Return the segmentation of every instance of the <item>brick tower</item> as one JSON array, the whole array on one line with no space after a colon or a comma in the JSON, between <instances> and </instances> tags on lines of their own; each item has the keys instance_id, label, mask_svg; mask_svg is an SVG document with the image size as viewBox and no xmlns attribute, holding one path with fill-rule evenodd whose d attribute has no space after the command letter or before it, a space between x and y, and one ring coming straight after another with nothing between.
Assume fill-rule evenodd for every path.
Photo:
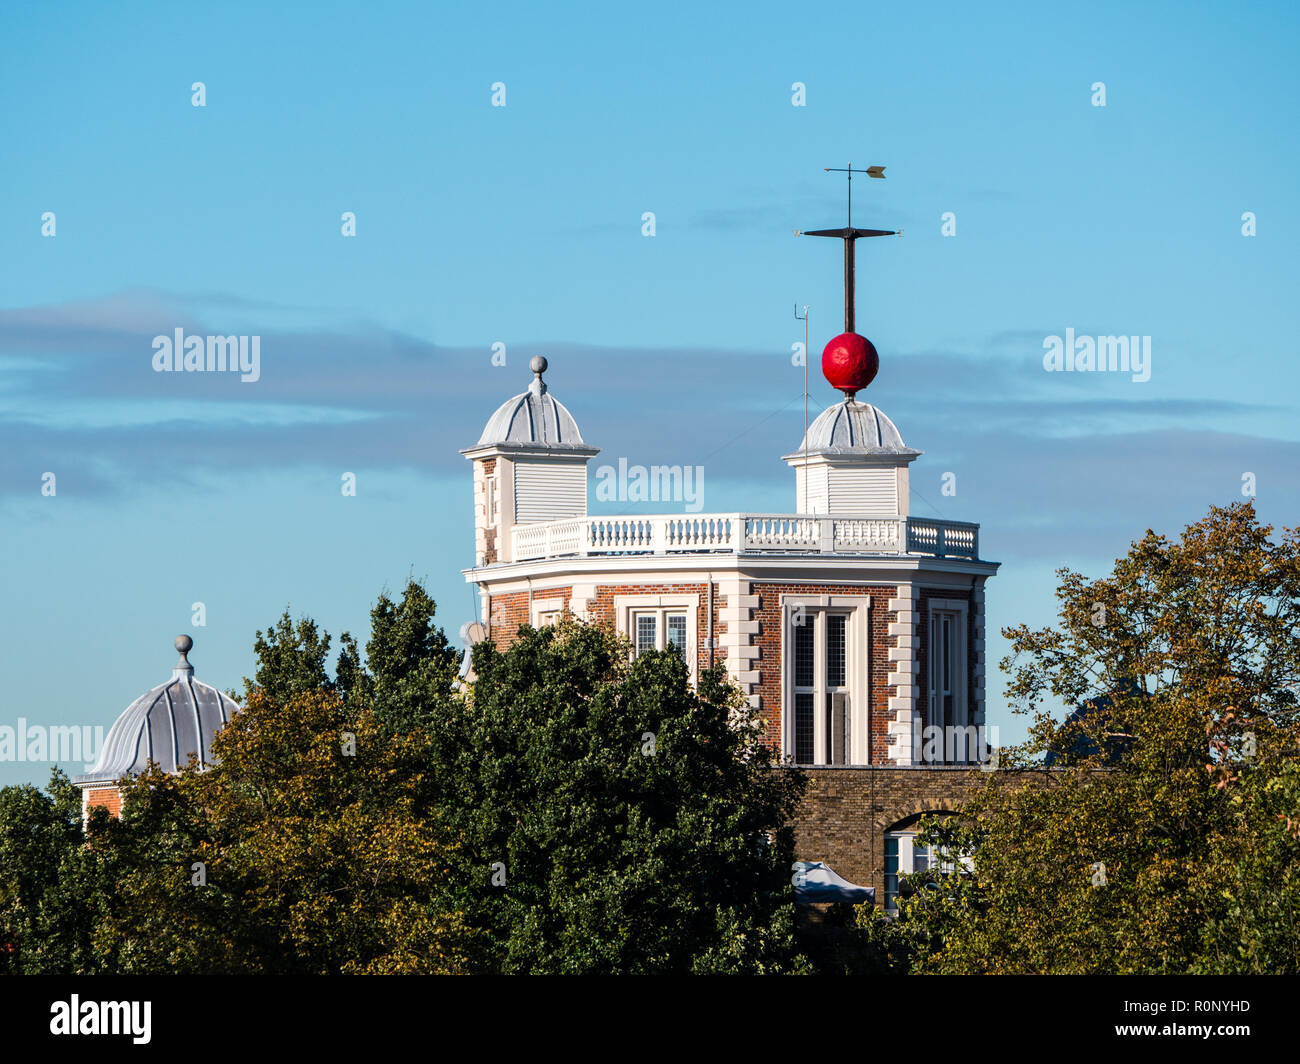
<instances>
[{"instance_id":1,"label":"brick tower","mask_svg":"<svg viewBox=\"0 0 1300 1064\"><path fill-rule=\"evenodd\" d=\"M489 637L504 647L524 623L537 626L553 622L566 607L579 619L608 622L632 641L635 651L675 647L693 678L718 660L764 718L765 740L787 760L804 765L896 765L965 763L977 759L965 738L984 722L984 585L998 565L978 558L978 525L910 516L908 469L922 452L906 447L895 424L878 408L858 400L841 373L830 381L847 393L815 419L797 450L783 457L796 473L796 510L786 514L743 513L588 516L586 462L599 450L584 443L574 418L541 381L547 362L534 359L534 384L493 413L477 444L463 452L474 464L476 565L463 573L478 589Z\"/></svg>"},{"instance_id":2,"label":"brick tower","mask_svg":"<svg viewBox=\"0 0 1300 1064\"><path fill-rule=\"evenodd\" d=\"M490 416L477 444L463 452L474 464L475 564L463 574L479 591L481 621L497 646L509 645L521 624L552 624L566 608L579 619L610 624L630 639L634 654L671 648L681 655L692 678L719 661L762 717L764 741L787 763L806 766L811 784L795 830L801 858L832 863L845 875L881 889L888 912L900 875L937 858L913 842L919 814L952 809L972 778L969 768L985 758L985 585L999 565L979 557L979 525L911 515L909 470L923 452L907 446L892 419L858 396L875 378L880 358L871 342L853 330L853 243L862 237L894 235L891 231L854 229L849 228L808 233L845 240L845 331L826 344L821 363L826 380L844 396L821 412L785 461L795 472L794 505L790 513L669 513L657 515L590 516L585 464L598 450L583 441L575 420L542 380L546 359L533 359L534 382Z\"/></svg>"}]
</instances>

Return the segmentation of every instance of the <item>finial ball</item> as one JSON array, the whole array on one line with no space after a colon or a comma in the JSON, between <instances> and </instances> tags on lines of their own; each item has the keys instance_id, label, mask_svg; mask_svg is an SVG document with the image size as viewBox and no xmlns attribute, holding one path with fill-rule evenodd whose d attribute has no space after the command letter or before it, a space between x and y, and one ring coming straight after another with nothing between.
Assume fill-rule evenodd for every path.
<instances>
[{"instance_id":1,"label":"finial ball","mask_svg":"<svg viewBox=\"0 0 1300 1064\"><path fill-rule=\"evenodd\" d=\"M183 655L187 653L193 648L193 640L187 633L177 636L174 642L174 648Z\"/></svg>"},{"instance_id":2,"label":"finial ball","mask_svg":"<svg viewBox=\"0 0 1300 1064\"><path fill-rule=\"evenodd\" d=\"M545 372L548 367L548 361L543 355L537 355L532 357L529 364L532 372L539 375Z\"/></svg>"},{"instance_id":3,"label":"finial ball","mask_svg":"<svg viewBox=\"0 0 1300 1064\"><path fill-rule=\"evenodd\" d=\"M879 356L874 346L867 338L856 333L844 333L835 337L825 345L822 357L822 371L831 386L846 393L850 398L858 391L867 387L879 372Z\"/></svg>"}]
</instances>

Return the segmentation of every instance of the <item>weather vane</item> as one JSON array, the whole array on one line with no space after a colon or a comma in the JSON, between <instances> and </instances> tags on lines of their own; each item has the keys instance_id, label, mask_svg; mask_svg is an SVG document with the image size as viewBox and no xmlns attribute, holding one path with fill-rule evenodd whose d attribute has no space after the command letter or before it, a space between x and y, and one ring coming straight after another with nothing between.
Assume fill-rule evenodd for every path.
<instances>
[{"instance_id":1,"label":"weather vane","mask_svg":"<svg viewBox=\"0 0 1300 1064\"><path fill-rule=\"evenodd\" d=\"M845 172L848 180L848 224L845 228L810 231L795 230L795 236L805 235L840 238L844 241L845 333L855 333L855 243L857 239L890 235L901 235L902 231L854 228L852 224L852 193L851 189L852 175L858 173L874 179L884 179L885 166L871 166L863 170L854 170L851 163L847 168L824 168L826 172Z\"/></svg>"}]
</instances>

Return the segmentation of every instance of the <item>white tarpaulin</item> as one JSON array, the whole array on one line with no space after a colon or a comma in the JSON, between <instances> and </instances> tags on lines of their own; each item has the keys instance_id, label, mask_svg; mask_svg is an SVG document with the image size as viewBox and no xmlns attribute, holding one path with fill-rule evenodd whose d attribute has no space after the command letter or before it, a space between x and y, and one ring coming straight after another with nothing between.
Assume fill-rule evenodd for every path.
<instances>
[{"instance_id":1,"label":"white tarpaulin","mask_svg":"<svg viewBox=\"0 0 1300 1064\"><path fill-rule=\"evenodd\" d=\"M875 904L875 888L863 887L850 883L822 862L797 862L794 866L795 875L793 879L797 903L804 904L830 902L841 902L860 903L866 901Z\"/></svg>"}]
</instances>

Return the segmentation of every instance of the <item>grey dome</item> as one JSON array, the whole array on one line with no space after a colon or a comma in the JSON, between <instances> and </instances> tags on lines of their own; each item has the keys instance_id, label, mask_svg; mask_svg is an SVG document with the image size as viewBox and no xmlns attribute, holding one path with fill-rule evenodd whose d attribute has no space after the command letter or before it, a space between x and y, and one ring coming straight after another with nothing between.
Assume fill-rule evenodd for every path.
<instances>
[{"instance_id":1,"label":"grey dome","mask_svg":"<svg viewBox=\"0 0 1300 1064\"><path fill-rule=\"evenodd\" d=\"M917 453L906 447L897 428L890 418L874 406L854 400L848 400L835 404L823 411L808 428L806 436L796 453L830 452L843 454L860 453Z\"/></svg>"},{"instance_id":2,"label":"grey dome","mask_svg":"<svg viewBox=\"0 0 1300 1064\"><path fill-rule=\"evenodd\" d=\"M174 644L181 654L169 681L153 688L132 702L120 716L109 731L96 763L88 774L76 778L79 783L115 780L125 774L142 773L151 759L165 772L176 773L188 763L191 754L197 754L200 766L212 765L211 740L241 707L218 690L193 678L193 668L185 657L193 642L188 636L179 636Z\"/></svg>"},{"instance_id":3,"label":"grey dome","mask_svg":"<svg viewBox=\"0 0 1300 1064\"><path fill-rule=\"evenodd\" d=\"M529 364L535 375L528 390L503 403L489 419L475 447L510 444L565 448L585 446L575 420L567 409L551 395L541 376L548 366L544 356L535 356Z\"/></svg>"},{"instance_id":4,"label":"grey dome","mask_svg":"<svg viewBox=\"0 0 1300 1064\"><path fill-rule=\"evenodd\" d=\"M530 391L514 397L502 405L490 418L476 446L515 443L550 445L563 444L583 444L582 439L575 420L566 408L545 391L539 396Z\"/></svg>"}]
</instances>

